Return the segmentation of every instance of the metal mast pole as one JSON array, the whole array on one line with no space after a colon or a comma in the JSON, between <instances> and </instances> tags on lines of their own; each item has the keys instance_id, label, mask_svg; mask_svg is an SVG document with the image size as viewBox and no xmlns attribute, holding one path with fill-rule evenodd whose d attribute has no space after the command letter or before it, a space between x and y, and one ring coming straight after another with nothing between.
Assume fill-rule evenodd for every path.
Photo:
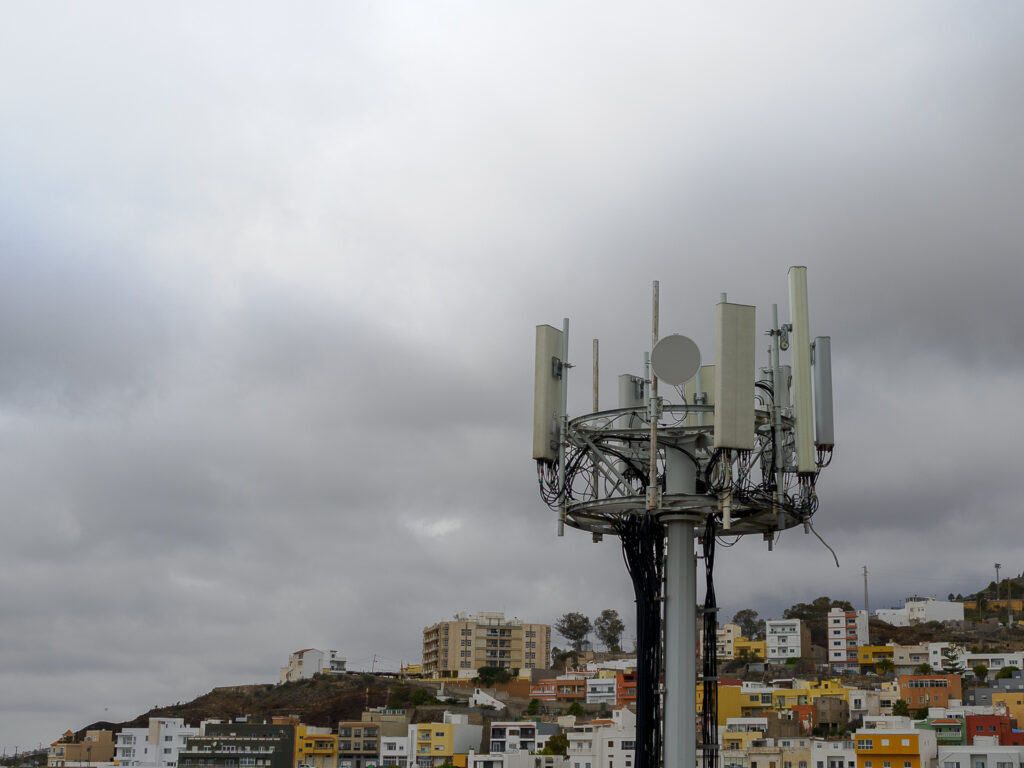
<instances>
[{"instance_id":1,"label":"metal mast pole","mask_svg":"<svg viewBox=\"0 0 1024 768\"><path fill-rule=\"evenodd\" d=\"M664 617L663 764L665 768L693 768L696 764L696 559L694 551L694 521L686 515L665 515L660 518L666 527L667 544L665 558ZM696 490L696 468L686 453L672 448L666 448L665 475L667 494L694 494ZM660 505L656 471L657 421L661 410L657 394L657 378L652 370L650 408L651 424L649 509L653 514ZM652 350L658 339L658 317L659 307L658 284L655 280L653 289Z\"/></svg>"}]
</instances>

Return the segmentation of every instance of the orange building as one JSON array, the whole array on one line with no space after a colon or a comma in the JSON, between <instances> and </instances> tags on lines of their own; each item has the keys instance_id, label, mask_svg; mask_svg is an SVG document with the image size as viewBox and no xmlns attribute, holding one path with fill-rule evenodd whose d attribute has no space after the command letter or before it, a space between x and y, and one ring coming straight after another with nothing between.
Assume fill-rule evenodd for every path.
<instances>
[{"instance_id":1,"label":"orange building","mask_svg":"<svg viewBox=\"0 0 1024 768\"><path fill-rule=\"evenodd\" d=\"M855 745L857 768L927 768L937 757L937 740L934 731L919 730L859 729L855 736Z\"/></svg>"},{"instance_id":2,"label":"orange building","mask_svg":"<svg viewBox=\"0 0 1024 768\"><path fill-rule=\"evenodd\" d=\"M636 701L637 679L636 672L629 672L616 674L616 702L618 706L635 705Z\"/></svg>"},{"instance_id":3,"label":"orange building","mask_svg":"<svg viewBox=\"0 0 1024 768\"><path fill-rule=\"evenodd\" d=\"M906 701L911 709L927 707L948 707L950 699L962 700L962 685L960 676L956 674L929 674L925 675L901 675L897 677L898 694L900 698Z\"/></svg>"},{"instance_id":4,"label":"orange building","mask_svg":"<svg viewBox=\"0 0 1024 768\"><path fill-rule=\"evenodd\" d=\"M577 701L582 703L586 701L586 679L571 679L549 678L540 680L530 688L530 698L535 698L541 701L559 701L570 702Z\"/></svg>"}]
</instances>

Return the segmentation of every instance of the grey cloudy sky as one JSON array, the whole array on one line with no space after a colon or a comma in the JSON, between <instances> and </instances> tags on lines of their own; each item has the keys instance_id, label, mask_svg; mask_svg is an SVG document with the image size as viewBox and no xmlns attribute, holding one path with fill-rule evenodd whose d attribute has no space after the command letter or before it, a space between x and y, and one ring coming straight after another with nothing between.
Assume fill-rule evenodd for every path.
<instances>
[{"instance_id":1,"label":"grey cloudy sky","mask_svg":"<svg viewBox=\"0 0 1024 768\"><path fill-rule=\"evenodd\" d=\"M274 681L290 650L338 647L358 669L418 660L421 627L461 610L494 610L546 622L569 610L632 612L631 590L617 546L571 530L560 540L537 494L529 443L534 324L573 319L574 411L588 409L590 339L601 338L604 392L619 372L637 372L649 332L650 280L662 281L662 330L687 333L713 356L712 316L719 292L757 307L762 328L772 301L786 307L786 267L809 266L812 333L833 336L838 450L821 483L817 527L839 554L841 569L816 539L790 532L771 555L753 540L720 552L718 594L726 615L749 605L768 616L823 593L859 601L861 565L871 570L873 603L981 588L997 561L1020 573L1017 481L1024 352L1021 245L1024 241L1024 10L1017 3L736 3L720 6L551 2L271 4L6 3L0 11L0 480L0 746L35 746L98 719L126 719L154 705L190 699L216 685Z\"/></svg>"}]
</instances>

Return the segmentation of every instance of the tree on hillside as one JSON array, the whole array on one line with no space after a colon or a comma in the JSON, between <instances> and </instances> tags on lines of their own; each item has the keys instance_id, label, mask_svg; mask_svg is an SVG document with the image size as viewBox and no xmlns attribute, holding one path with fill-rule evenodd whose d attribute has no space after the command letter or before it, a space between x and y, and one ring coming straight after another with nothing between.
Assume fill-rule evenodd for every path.
<instances>
[{"instance_id":1,"label":"tree on hillside","mask_svg":"<svg viewBox=\"0 0 1024 768\"><path fill-rule=\"evenodd\" d=\"M732 622L739 627L742 635L748 639L756 639L761 632L764 626L764 621L759 619L757 611L748 608L738 611L733 617Z\"/></svg>"},{"instance_id":2,"label":"tree on hillside","mask_svg":"<svg viewBox=\"0 0 1024 768\"><path fill-rule=\"evenodd\" d=\"M485 666L478 669L476 679L479 684L484 687L490 687L496 683L504 683L512 680L512 674L510 670L505 668L489 666Z\"/></svg>"},{"instance_id":3,"label":"tree on hillside","mask_svg":"<svg viewBox=\"0 0 1024 768\"><path fill-rule=\"evenodd\" d=\"M547 741L545 747L538 752L538 754L545 755L557 755L566 756L568 747L568 740L566 734L561 732L552 735Z\"/></svg>"},{"instance_id":4,"label":"tree on hillside","mask_svg":"<svg viewBox=\"0 0 1024 768\"><path fill-rule=\"evenodd\" d=\"M980 663L975 665L972 669L974 676L979 680L983 682L986 680L988 672L988 668L984 663Z\"/></svg>"},{"instance_id":5,"label":"tree on hillside","mask_svg":"<svg viewBox=\"0 0 1024 768\"><path fill-rule=\"evenodd\" d=\"M880 675L886 674L894 669L894 662L888 658L882 658L874 665L876 673Z\"/></svg>"},{"instance_id":6,"label":"tree on hillside","mask_svg":"<svg viewBox=\"0 0 1024 768\"><path fill-rule=\"evenodd\" d=\"M533 697L530 701L525 712L529 715L539 715L541 708L541 703L539 699Z\"/></svg>"},{"instance_id":7,"label":"tree on hillside","mask_svg":"<svg viewBox=\"0 0 1024 768\"><path fill-rule=\"evenodd\" d=\"M593 621L593 628L598 638L606 647L609 651L616 652L620 651L621 636L625 630L625 626L616 610L604 608L599 617Z\"/></svg>"},{"instance_id":8,"label":"tree on hillside","mask_svg":"<svg viewBox=\"0 0 1024 768\"><path fill-rule=\"evenodd\" d=\"M995 679L1007 679L1012 677L1014 672L1019 670L1016 666L1009 665L1000 669L996 675Z\"/></svg>"},{"instance_id":9,"label":"tree on hillside","mask_svg":"<svg viewBox=\"0 0 1024 768\"><path fill-rule=\"evenodd\" d=\"M909 717L911 713L910 712L909 705L907 701L903 699L898 699L893 703L892 714L895 716Z\"/></svg>"},{"instance_id":10,"label":"tree on hillside","mask_svg":"<svg viewBox=\"0 0 1024 768\"><path fill-rule=\"evenodd\" d=\"M833 599L827 596L821 596L808 603L798 603L785 610L783 614L783 619L799 619L803 621L822 620L826 618L830 608L837 607L849 612L854 610L852 604L847 601Z\"/></svg>"},{"instance_id":11,"label":"tree on hillside","mask_svg":"<svg viewBox=\"0 0 1024 768\"><path fill-rule=\"evenodd\" d=\"M585 714L582 705L577 701L573 701L570 705L567 710L567 714L576 716L577 717L581 717Z\"/></svg>"},{"instance_id":12,"label":"tree on hillside","mask_svg":"<svg viewBox=\"0 0 1024 768\"><path fill-rule=\"evenodd\" d=\"M590 619L581 613L575 612L570 612L557 619L554 625L557 632L568 640L574 651L580 651L592 627Z\"/></svg>"},{"instance_id":13,"label":"tree on hillside","mask_svg":"<svg viewBox=\"0 0 1024 768\"><path fill-rule=\"evenodd\" d=\"M966 665L963 659L965 652L963 647L955 644L951 644L942 649L942 671L946 674L960 674L965 670Z\"/></svg>"},{"instance_id":14,"label":"tree on hillside","mask_svg":"<svg viewBox=\"0 0 1024 768\"><path fill-rule=\"evenodd\" d=\"M934 671L930 663L924 662L924 663L917 665L914 670L915 674L930 674Z\"/></svg>"}]
</instances>

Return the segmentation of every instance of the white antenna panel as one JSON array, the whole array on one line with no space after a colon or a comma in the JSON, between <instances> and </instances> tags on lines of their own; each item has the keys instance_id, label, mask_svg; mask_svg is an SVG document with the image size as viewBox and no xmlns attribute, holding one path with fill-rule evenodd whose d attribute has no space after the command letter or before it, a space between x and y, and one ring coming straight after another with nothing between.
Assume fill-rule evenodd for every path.
<instances>
[{"instance_id":1,"label":"white antenna panel","mask_svg":"<svg viewBox=\"0 0 1024 768\"><path fill-rule=\"evenodd\" d=\"M814 344L814 359L813 363L814 377L815 442L817 447L824 450L831 450L834 446L833 403L830 337L826 336L816 337Z\"/></svg>"},{"instance_id":2,"label":"white antenna panel","mask_svg":"<svg viewBox=\"0 0 1024 768\"><path fill-rule=\"evenodd\" d=\"M755 376L755 307L722 302L716 305L716 366L714 386L714 447L744 450L752 450L755 442L755 424L754 401L751 390Z\"/></svg>"},{"instance_id":3,"label":"white antenna panel","mask_svg":"<svg viewBox=\"0 0 1024 768\"><path fill-rule=\"evenodd\" d=\"M792 340L791 349L793 372L792 392L797 454L797 472L801 474L812 473L816 470L813 441L813 407L811 381L809 318L806 267L794 266L789 269L790 320L792 327Z\"/></svg>"},{"instance_id":4,"label":"white antenna panel","mask_svg":"<svg viewBox=\"0 0 1024 768\"><path fill-rule=\"evenodd\" d=\"M563 332L549 325L537 325L536 330L535 383L534 404L533 459L554 462L557 455L558 433L561 405L561 376L565 375L562 366Z\"/></svg>"}]
</instances>

